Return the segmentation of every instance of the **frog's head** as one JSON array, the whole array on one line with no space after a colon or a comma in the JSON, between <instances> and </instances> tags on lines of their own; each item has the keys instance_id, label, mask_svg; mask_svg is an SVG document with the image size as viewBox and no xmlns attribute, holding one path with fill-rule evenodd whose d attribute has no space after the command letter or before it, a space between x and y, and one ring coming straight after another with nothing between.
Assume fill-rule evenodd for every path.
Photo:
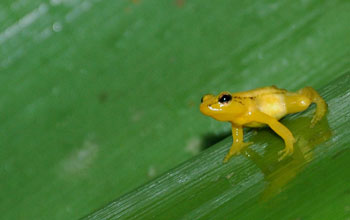
<instances>
[{"instance_id":1,"label":"frog's head","mask_svg":"<svg viewBox=\"0 0 350 220\"><path fill-rule=\"evenodd\" d=\"M230 121L234 118L244 113L245 110L244 105L238 102L234 101L230 93L228 92L223 92L216 96L210 94L202 97L200 107L200 111L205 115L212 117L217 120L222 121Z\"/></svg>"}]
</instances>

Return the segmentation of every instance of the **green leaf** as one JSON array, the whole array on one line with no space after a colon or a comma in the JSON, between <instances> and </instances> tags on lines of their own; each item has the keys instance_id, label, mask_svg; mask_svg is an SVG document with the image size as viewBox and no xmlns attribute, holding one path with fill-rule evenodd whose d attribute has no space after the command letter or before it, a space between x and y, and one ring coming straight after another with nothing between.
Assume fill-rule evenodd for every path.
<instances>
[{"instance_id":1,"label":"green leaf","mask_svg":"<svg viewBox=\"0 0 350 220\"><path fill-rule=\"evenodd\" d=\"M350 133L349 129L350 117L348 109L350 102L350 73L344 75L321 90L322 95L328 103L329 113L316 127L310 129L310 123L314 109L288 117L282 121L290 128L297 140L294 155L278 163L277 151L283 148L283 141L266 128L255 133L251 131L246 136L249 141L255 141L254 145L247 148L243 155L233 157L229 163L223 165L222 160L232 142L232 138L227 138L196 157L171 170L153 181L125 195L98 211L90 215L85 219L346 219L350 217L350 172L347 168L350 157Z\"/></svg>"}]
</instances>

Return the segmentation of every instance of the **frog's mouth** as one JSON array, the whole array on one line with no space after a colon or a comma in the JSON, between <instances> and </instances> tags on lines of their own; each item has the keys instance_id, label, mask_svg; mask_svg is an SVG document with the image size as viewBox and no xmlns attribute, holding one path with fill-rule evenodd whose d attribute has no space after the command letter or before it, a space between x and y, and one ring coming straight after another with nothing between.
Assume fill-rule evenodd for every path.
<instances>
[{"instance_id":1,"label":"frog's mouth","mask_svg":"<svg viewBox=\"0 0 350 220\"><path fill-rule=\"evenodd\" d=\"M205 115L209 115L210 111L210 108L211 106L204 103L203 102L200 106L200 110L202 114L203 113Z\"/></svg>"},{"instance_id":2,"label":"frog's mouth","mask_svg":"<svg viewBox=\"0 0 350 220\"><path fill-rule=\"evenodd\" d=\"M222 111L222 109L218 109L211 106L213 105L208 105L208 109L210 109L210 111L214 111L217 112Z\"/></svg>"},{"instance_id":3,"label":"frog's mouth","mask_svg":"<svg viewBox=\"0 0 350 220\"><path fill-rule=\"evenodd\" d=\"M223 110L221 109L215 108L211 105L213 104L209 104L203 103L200 106L200 111L204 114L208 116L214 117L212 116L216 114L219 112Z\"/></svg>"},{"instance_id":4,"label":"frog's mouth","mask_svg":"<svg viewBox=\"0 0 350 220\"><path fill-rule=\"evenodd\" d=\"M223 110L219 107L223 107L220 105L221 106L217 106L218 102L217 97L210 94L202 97L200 106L200 110L203 114L215 118L213 119L218 119L214 116L221 113L219 112Z\"/></svg>"}]
</instances>

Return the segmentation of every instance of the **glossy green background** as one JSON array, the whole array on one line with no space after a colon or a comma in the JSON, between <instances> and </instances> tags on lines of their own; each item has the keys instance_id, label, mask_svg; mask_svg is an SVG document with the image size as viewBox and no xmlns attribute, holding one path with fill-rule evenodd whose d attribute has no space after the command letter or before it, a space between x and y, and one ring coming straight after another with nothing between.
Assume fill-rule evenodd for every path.
<instances>
[{"instance_id":1,"label":"glossy green background","mask_svg":"<svg viewBox=\"0 0 350 220\"><path fill-rule=\"evenodd\" d=\"M350 5L348 1L292 1L238 1L180 0L158 1L154 0L114 1L87 0L15 1L5 0L0 5L0 211L5 219L62 219L82 217L199 153L205 136L209 134L220 134L229 130L229 126L202 116L198 110L199 98L206 93L216 93L223 90L236 91L274 84L292 90L308 85L319 89L342 74L350 68L349 57L350 30L348 26Z\"/></svg>"}]
</instances>

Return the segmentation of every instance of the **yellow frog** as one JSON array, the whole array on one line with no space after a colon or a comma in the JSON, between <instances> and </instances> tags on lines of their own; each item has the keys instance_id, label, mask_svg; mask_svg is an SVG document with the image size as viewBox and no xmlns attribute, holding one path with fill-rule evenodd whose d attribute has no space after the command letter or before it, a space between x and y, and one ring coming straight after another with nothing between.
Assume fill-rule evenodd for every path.
<instances>
[{"instance_id":1,"label":"yellow frog","mask_svg":"<svg viewBox=\"0 0 350 220\"><path fill-rule=\"evenodd\" d=\"M306 110L312 102L317 105L316 111L311 122L311 128L324 116L327 110L327 105L323 98L311 87L306 87L296 92L289 92L284 89L280 89L275 86L269 86L248 91L235 93L223 92L216 96L208 94L202 97L200 107L200 111L205 115L210 116L217 120L230 122L232 126L233 143L228 153L223 160L226 162L234 155L239 154L241 149L252 143L247 143L243 142L243 126L250 127L260 127L267 125L279 135L285 141L285 148L278 153L283 155L278 159L280 160L293 153L293 145L295 140L290 130L277 120L288 114L299 112Z\"/></svg>"}]
</instances>

